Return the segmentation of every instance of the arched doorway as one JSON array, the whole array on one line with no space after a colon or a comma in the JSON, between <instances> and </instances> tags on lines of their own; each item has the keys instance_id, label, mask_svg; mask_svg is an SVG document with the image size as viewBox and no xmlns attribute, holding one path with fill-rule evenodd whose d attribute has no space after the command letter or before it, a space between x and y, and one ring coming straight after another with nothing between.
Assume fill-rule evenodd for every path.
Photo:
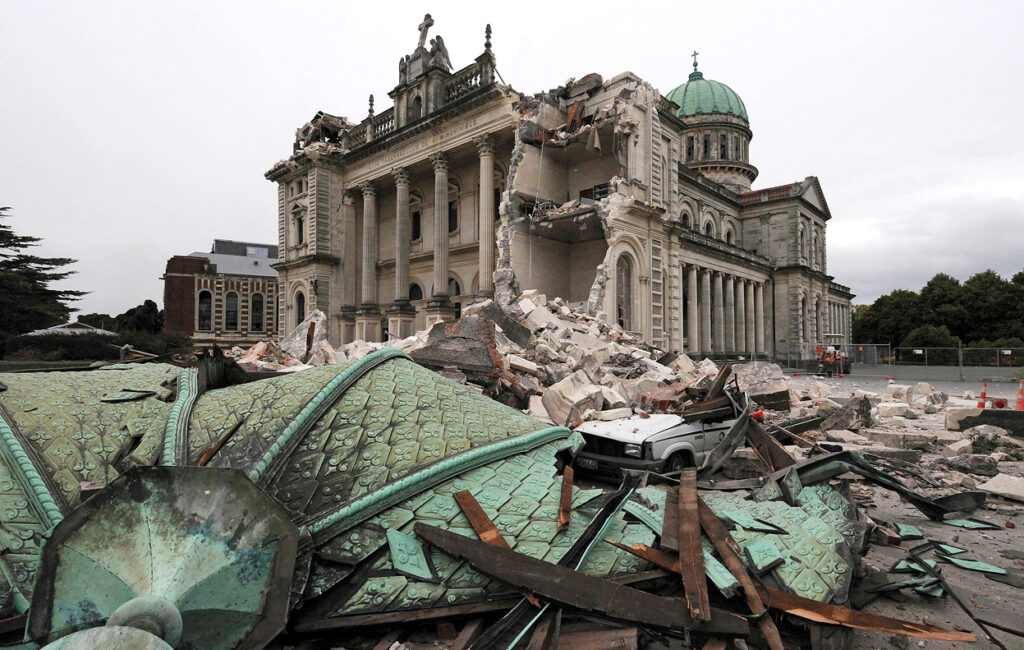
<instances>
[{"instance_id":1,"label":"arched doorway","mask_svg":"<svg viewBox=\"0 0 1024 650\"><path fill-rule=\"evenodd\" d=\"M295 306L296 304L295 319L295 327L298 327L306 317L306 299L304 293L300 291L296 295Z\"/></svg>"}]
</instances>

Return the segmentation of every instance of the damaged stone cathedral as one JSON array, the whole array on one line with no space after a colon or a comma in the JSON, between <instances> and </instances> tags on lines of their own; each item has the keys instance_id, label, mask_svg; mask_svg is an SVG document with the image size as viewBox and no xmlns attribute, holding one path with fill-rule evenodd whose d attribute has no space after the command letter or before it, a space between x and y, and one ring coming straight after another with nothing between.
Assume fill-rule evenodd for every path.
<instances>
[{"instance_id":1,"label":"damaged stone cathedral","mask_svg":"<svg viewBox=\"0 0 1024 650\"><path fill-rule=\"evenodd\" d=\"M817 346L849 343L851 292L827 274L825 233L830 211L816 177L776 187L751 189L759 171L749 161L750 126L744 102L728 85L704 78L695 61L687 81L665 95L629 71L608 79L592 73L550 91L530 95L513 90L497 73L488 25L482 54L454 73L442 36L428 37L433 21L428 14L420 25L418 46L399 61L398 84L388 93L394 105L376 114L371 94L368 115L359 123L320 111L297 131L292 156L275 164L265 177L278 185L279 331L293 329L314 307L329 315L331 343L404 337L435 322L456 318L462 306L487 296L506 304L525 288L564 298L664 349L702 355L807 358Z\"/></svg>"}]
</instances>

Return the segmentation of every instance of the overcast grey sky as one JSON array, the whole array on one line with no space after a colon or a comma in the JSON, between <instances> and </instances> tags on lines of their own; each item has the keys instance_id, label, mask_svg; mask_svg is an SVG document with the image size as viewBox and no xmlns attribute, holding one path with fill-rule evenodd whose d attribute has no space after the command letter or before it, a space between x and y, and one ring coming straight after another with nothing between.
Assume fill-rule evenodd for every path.
<instances>
[{"instance_id":1,"label":"overcast grey sky","mask_svg":"<svg viewBox=\"0 0 1024 650\"><path fill-rule=\"evenodd\" d=\"M532 94L593 71L608 77L630 69L665 93L686 80L694 48L706 77L729 84L745 100L752 126L751 162L761 170L755 188L819 176L833 216L828 228L829 272L866 302L894 288L916 288L940 270L961 278L989 267L1007 276L1024 267L1024 131L1017 124L1024 102L1024 2L610 2L606 3L496 2L41 2L0 0L0 142L0 205L12 206L16 231L45 238L40 254L78 258L67 286L92 292L78 304L84 312L120 312L150 297L162 303L161 274L168 256L208 250L213 238L276 241L276 193L263 174L274 162L290 154L294 130L319 109L361 120L372 92L379 112L390 104L385 94L397 83L397 60L415 47L418 22L430 11L458 69L482 52L484 24L491 22L499 72L512 87Z\"/></svg>"}]
</instances>

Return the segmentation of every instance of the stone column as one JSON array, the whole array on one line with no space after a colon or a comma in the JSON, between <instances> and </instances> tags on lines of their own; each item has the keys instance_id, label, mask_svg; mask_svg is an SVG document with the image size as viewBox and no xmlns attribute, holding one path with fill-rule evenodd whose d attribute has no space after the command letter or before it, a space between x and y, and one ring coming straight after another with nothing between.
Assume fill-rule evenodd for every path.
<instances>
[{"instance_id":1,"label":"stone column","mask_svg":"<svg viewBox=\"0 0 1024 650\"><path fill-rule=\"evenodd\" d=\"M356 337L355 329L356 311L356 291L357 271L356 264L357 256L358 234L356 230L356 222L354 200L353 194L347 191L343 193L341 210L342 222L342 264L343 272L342 285L343 293L339 316L340 320L341 338L342 344L351 343Z\"/></svg>"},{"instance_id":2,"label":"stone column","mask_svg":"<svg viewBox=\"0 0 1024 650\"><path fill-rule=\"evenodd\" d=\"M377 245L376 190L371 183L365 182L359 186L363 196L362 269L362 283L360 307L356 315L356 338L370 342L379 342L381 338L381 327L380 310L377 301L377 279L376 275Z\"/></svg>"},{"instance_id":3,"label":"stone column","mask_svg":"<svg viewBox=\"0 0 1024 650\"><path fill-rule=\"evenodd\" d=\"M713 281L714 319L713 351L717 354L724 354L725 350L725 327L723 285L723 274L715 271Z\"/></svg>"},{"instance_id":4,"label":"stone column","mask_svg":"<svg viewBox=\"0 0 1024 650\"><path fill-rule=\"evenodd\" d=\"M495 219L494 188L494 151L493 144L489 136L485 135L475 139L479 153L479 201L478 222L479 296L484 297L493 297L494 293L493 277L495 266L495 234L494 229Z\"/></svg>"},{"instance_id":5,"label":"stone column","mask_svg":"<svg viewBox=\"0 0 1024 650\"><path fill-rule=\"evenodd\" d=\"M396 188L395 269L395 300L388 309L388 334L390 339L405 338L412 335L415 316L415 309L408 300L409 282L410 232L410 209L409 176L404 168L399 167L392 170Z\"/></svg>"},{"instance_id":6,"label":"stone column","mask_svg":"<svg viewBox=\"0 0 1024 650\"><path fill-rule=\"evenodd\" d=\"M699 337L699 321L697 295L698 287L697 268L691 264L687 269L686 304L687 346L687 351L692 355L698 354L700 350Z\"/></svg>"},{"instance_id":7,"label":"stone column","mask_svg":"<svg viewBox=\"0 0 1024 650\"><path fill-rule=\"evenodd\" d=\"M710 271L704 268L701 272L700 300L701 322L701 353L706 356L711 354L712 350L711 333L711 306Z\"/></svg>"},{"instance_id":8,"label":"stone column","mask_svg":"<svg viewBox=\"0 0 1024 650\"><path fill-rule=\"evenodd\" d=\"M749 355L753 355L755 348L755 331L754 296L753 281L748 280L744 282L745 288L745 307L746 311L745 316L746 334L745 339L746 345L745 350Z\"/></svg>"},{"instance_id":9,"label":"stone column","mask_svg":"<svg viewBox=\"0 0 1024 650\"><path fill-rule=\"evenodd\" d=\"M434 286L433 294L426 307L426 324L428 328L438 321L454 321L454 307L449 298L448 287L449 262L447 217L448 199L448 162L444 153L437 153L430 156L433 165L435 177L434 190L433 240Z\"/></svg>"},{"instance_id":10,"label":"stone column","mask_svg":"<svg viewBox=\"0 0 1024 650\"><path fill-rule=\"evenodd\" d=\"M765 319L763 283L757 283L754 290L755 318L755 353L762 357L766 356L765 341Z\"/></svg>"},{"instance_id":11,"label":"stone column","mask_svg":"<svg viewBox=\"0 0 1024 650\"><path fill-rule=\"evenodd\" d=\"M746 354L747 347L746 340L746 316L745 303L744 280L741 278L736 278L735 287L735 299L736 305L735 309L736 319L736 346L735 350L737 354Z\"/></svg>"},{"instance_id":12,"label":"stone column","mask_svg":"<svg viewBox=\"0 0 1024 650\"><path fill-rule=\"evenodd\" d=\"M724 349L727 355L735 354L736 348L735 323L735 279L731 276L726 276L724 284L724 298L725 302L724 306L725 314L725 336Z\"/></svg>"}]
</instances>

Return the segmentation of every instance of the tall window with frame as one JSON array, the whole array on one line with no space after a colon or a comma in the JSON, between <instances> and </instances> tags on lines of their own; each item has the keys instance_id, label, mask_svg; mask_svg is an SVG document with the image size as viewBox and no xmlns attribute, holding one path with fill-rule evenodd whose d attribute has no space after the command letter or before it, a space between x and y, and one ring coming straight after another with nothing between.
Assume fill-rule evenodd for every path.
<instances>
[{"instance_id":1,"label":"tall window with frame","mask_svg":"<svg viewBox=\"0 0 1024 650\"><path fill-rule=\"evenodd\" d=\"M703 141L702 160L706 160L710 158L711 154L711 139L709 134L704 134Z\"/></svg>"},{"instance_id":2,"label":"tall window with frame","mask_svg":"<svg viewBox=\"0 0 1024 650\"><path fill-rule=\"evenodd\" d=\"M225 331L238 331L239 298L237 292L228 292L225 297Z\"/></svg>"},{"instance_id":3,"label":"tall window with frame","mask_svg":"<svg viewBox=\"0 0 1024 650\"><path fill-rule=\"evenodd\" d=\"M422 198L417 190L410 193L410 210L411 232L411 241L416 242L422 240Z\"/></svg>"},{"instance_id":4,"label":"tall window with frame","mask_svg":"<svg viewBox=\"0 0 1024 650\"><path fill-rule=\"evenodd\" d=\"M299 326L306 317L306 301L304 293L300 292L296 294L295 328Z\"/></svg>"},{"instance_id":5,"label":"tall window with frame","mask_svg":"<svg viewBox=\"0 0 1024 650\"><path fill-rule=\"evenodd\" d=\"M625 331L633 331L632 312L632 292L633 272L631 260L625 255L620 255L616 267L616 321Z\"/></svg>"},{"instance_id":6,"label":"tall window with frame","mask_svg":"<svg viewBox=\"0 0 1024 650\"><path fill-rule=\"evenodd\" d=\"M199 293L198 298L197 321L197 331L208 331L212 330L212 296L211 292L204 290Z\"/></svg>"},{"instance_id":7,"label":"tall window with frame","mask_svg":"<svg viewBox=\"0 0 1024 650\"><path fill-rule=\"evenodd\" d=\"M265 303L263 294L259 293L254 293L250 299L250 331L255 332L263 332L265 325Z\"/></svg>"},{"instance_id":8,"label":"tall window with frame","mask_svg":"<svg viewBox=\"0 0 1024 650\"><path fill-rule=\"evenodd\" d=\"M694 136L691 135L686 137L686 162L693 162L695 158L695 147Z\"/></svg>"},{"instance_id":9,"label":"tall window with frame","mask_svg":"<svg viewBox=\"0 0 1024 650\"><path fill-rule=\"evenodd\" d=\"M738 161L742 160L742 154L740 146L740 139L738 136L734 136L733 141L733 159Z\"/></svg>"},{"instance_id":10,"label":"tall window with frame","mask_svg":"<svg viewBox=\"0 0 1024 650\"><path fill-rule=\"evenodd\" d=\"M724 134L720 134L719 151L719 159L724 160L728 160L727 140L727 136Z\"/></svg>"}]
</instances>

